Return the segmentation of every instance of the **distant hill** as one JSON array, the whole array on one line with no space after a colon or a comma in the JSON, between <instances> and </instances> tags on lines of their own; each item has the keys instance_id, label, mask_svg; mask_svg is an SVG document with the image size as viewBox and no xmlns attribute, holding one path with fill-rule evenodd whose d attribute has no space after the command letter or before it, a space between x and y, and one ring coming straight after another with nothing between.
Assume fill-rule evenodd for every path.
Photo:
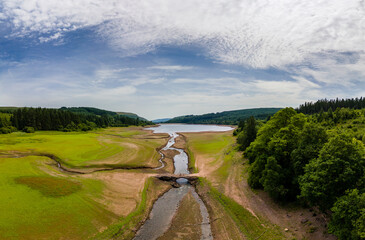
<instances>
[{"instance_id":1,"label":"distant hill","mask_svg":"<svg viewBox=\"0 0 365 240\"><path fill-rule=\"evenodd\" d=\"M0 112L6 113L10 113L13 112L18 109L18 107L6 106L2 107L0 107Z\"/></svg>"},{"instance_id":2,"label":"distant hill","mask_svg":"<svg viewBox=\"0 0 365 240\"><path fill-rule=\"evenodd\" d=\"M90 107L63 107L59 109L72 112L82 114L90 114L102 116L110 115L111 116L115 116L119 115L115 112L110 111L96 108Z\"/></svg>"},{"instance_id":3,"label":"distant hill","mask_svg":"<svg viewBox=\"0 0 365 240\"><path fill-rule=\"evenodd\" d=\"M148 120L142 117L141 117L134 113L126 112L116 112L118 115L125 116L136 119L138 118L142 120L148 121Z\"/></svg>"},{"instance_id":4,"label":"distant hill","mask_svg":"<svg viewBox=\"0 0 365 240\"><path fill-rule=\"evenodd\" d=\"M148 120L133 113L125 112L115 112L101 109L92 107L61 107L59 110L69 111L75 113L87 115L92 115L105 116L109 115L110 116L124 116L129 118L136 119L138 118L143 121L148 121ZM7 107L0 107L0 112L7 113L11 113L17 110L19 107L10 107L5 106Z\"/></svg>"},{"instance_id":5,"label":"distant hill","mask_svg":"<svg viewBox=\"0 0 365 240\"><path fill-rule=\"evenodd\" d=\"M163 118L161 119L157 119L151 121L154 123L163 123L168 121L172 119L173 118Z\"/></svg>"},{"instance_id":6,"label":"distant hill","mask_svg":"<svg viewBox=\"0 0 365 240\"><path fill-rule=\"evenodd\" d=\"M269 116L274 114L282 108L255 108L251 109L247 109L228 111L221 112L215 113L211 113L200 115L191 115L181 116L173 118L165 123L177 123L198 124L217 124L236 125L241 120L249 118L250 116L254 116L257 119L265 119Z\"/></svg>"},{"instance_id":7,"label":"distant hill","mask_svg":"<svg viewBox=\"0 0 365 240\"><path fill-rule=\"evenodd\" d=\"M109 115L112 116L123 116L135 119L139 118L139 119L144 121L148 121L148 120L133 113L125 112L115 112L101 109L90 107L62 107L61 110L65 110L77 113L84 114L93 114L101 116Z\"/></svg>"}]
</instances>

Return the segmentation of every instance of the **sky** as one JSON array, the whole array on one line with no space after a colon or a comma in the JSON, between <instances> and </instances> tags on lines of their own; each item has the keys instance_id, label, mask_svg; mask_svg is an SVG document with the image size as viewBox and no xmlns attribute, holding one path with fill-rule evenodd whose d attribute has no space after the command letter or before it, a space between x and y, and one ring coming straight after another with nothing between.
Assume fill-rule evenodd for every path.
<instances>
[{"instance_id":1,"label":"sky","mask_svg":"<svg viewBox=\"0 0 365 240\"><path fill-rule=\"evenodd\" d=\"M347 98L365 96L365 0L254 0L62 0L0 0L0 106L56 107L69 106L89 106L115 111L133 112L148 119L152 119L258 107L296 107L305 102L326 98Z\"/></svg>"}]
</instances>

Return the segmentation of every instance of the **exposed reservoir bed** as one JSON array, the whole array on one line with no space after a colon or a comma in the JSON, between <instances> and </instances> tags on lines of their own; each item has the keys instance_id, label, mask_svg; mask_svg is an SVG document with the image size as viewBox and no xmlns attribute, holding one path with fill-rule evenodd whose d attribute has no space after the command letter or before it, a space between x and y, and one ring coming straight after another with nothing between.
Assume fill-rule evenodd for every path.
<instances>
[{"instance_id":1,"label":"exposed reservoir bed","mask_svg":"<svg viewBox=\"0 0 365 240\"><path fill-rule=\"evenodd\" d=\"M200 224L201 228L201 239L208 240L213 239L211 229L208 211L204 203L194 189L185 178L178 178L176 181L182 186L179 188L174 188L168 191L155 202L149 217L139 230L134 239L138 240L151 239L156 239L163 235L169 228L172 220L178 208L181 201L186 195L187 193L191 192L195 200L199 205L202 220ZM173 124L162 124L157 127L149 128L147 130L152 130L156 133L167 133L171 136L166 146L161 150L175 150L180 153L174 156L174 168L175 166L174 175L183 175L190 174L188 167L189 158L183 149L172 147L175 143L175 139L179 136L178 132L220 132L232 130L232 127L211 125L195 125Z\"/></svg>"}]
</instances>

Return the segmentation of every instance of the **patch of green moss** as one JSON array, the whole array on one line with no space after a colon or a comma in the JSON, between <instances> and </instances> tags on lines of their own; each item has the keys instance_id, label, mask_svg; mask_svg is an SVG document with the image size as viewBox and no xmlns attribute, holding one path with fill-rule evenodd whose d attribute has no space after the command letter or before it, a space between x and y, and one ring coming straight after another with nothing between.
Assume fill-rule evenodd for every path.
<instances>
[{"instance_id":1,"label":"patch of green moss","mask_svg":"<svg viewBox=\"0 0 365 240\"><path fill-rule=\"evenodd\" d=\"M61 197L69 195L81 190L81 184L77 182L71 181L66 179L58 178L47 176L24 176L15 178L16 183L25 185L33 189L38 191L45 196L50 197Z\"/></svg>"}]
</instances>

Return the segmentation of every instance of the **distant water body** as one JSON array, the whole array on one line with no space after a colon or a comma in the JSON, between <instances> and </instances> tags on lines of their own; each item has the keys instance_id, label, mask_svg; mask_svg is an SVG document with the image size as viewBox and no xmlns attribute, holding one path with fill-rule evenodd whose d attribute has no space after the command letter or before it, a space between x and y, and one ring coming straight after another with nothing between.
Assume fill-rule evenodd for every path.
<instances>
[{"instance_id":1,"label":"distant water body","mask_svg":"<svg viewBox=\"0 0 365 240\"><path fill-rule=\"evenodd\" d=\"M147 128L148 130L152 130L156 133L166 133L171 134L181 132L181 133L188 132L207 132L211 131L216 132L223 132L232 130L234 128L227 126L212 125L192 124L160 124L159 126L155 127Z\"/></svg>"}]
</instances>

